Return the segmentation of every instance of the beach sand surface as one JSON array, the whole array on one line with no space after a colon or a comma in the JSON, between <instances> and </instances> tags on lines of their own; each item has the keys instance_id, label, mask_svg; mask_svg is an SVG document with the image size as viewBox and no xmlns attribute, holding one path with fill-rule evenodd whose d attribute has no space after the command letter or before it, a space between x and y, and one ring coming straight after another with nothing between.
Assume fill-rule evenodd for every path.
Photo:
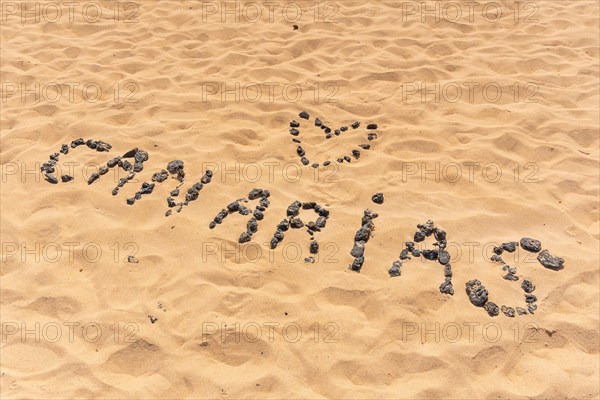
<instances>
[{"instance_id":1,"label":"beach sand surface","mask_svg":"<svg viewBox=\"0 0 600 400\"><path fill-rule=\"evenodd\" d=\"M96 2L104 12L96 23L82 18L82 2L70 23L66 9L58 22L49 22L50 13L36 23L8 13L0 28L2 83L1 300L2 328L0 393L3 398L560 398L599 398L599 183L598 2L538 0L514 17L514 2L497 1L504 14L497 23L477 7L471 22L464 4L460 21L441 20L413 13L414 3L387 1L341 1L313 6L313 2L295 1L304 10L300 20L282 16L283 3L254 23L250 2L242 2L239 23L200 1L141 1L114 16L114 1ZM440 294L444 268L437 261L405 260L400 278L389 278L387 271L420 224L431 219L448 233L455 295ZM321 246L317 263L307 263L309 240L304 230L288 231L284 242L272 253L267 245L291 202L313 200L331 211L326 227L315 235ZM144 182L174 159L184 160L186 176L183 192L210 168L215 174L196 200L168 218L166 198L177 183L171 178L130 207L126 202ZM270 206L250 243L236 244L248 218L233 214L212 231L207 225L222 208L257 187L270 190ZM518 270L519 282L505 281L501 265L489 261L494 245L528 236L541 240L544 249L566 261L563 271L547 270L523 249L502 258ZM522 279L535 283L538 309L534 315L492 318L469 302L464 287L470 279L481 279L496 304L525 307ZM114 147L106 154L79 147L60 159L63 169L72 162L75 180L68 184L49 185L39 173L39 163L77 137L106 141ZM85 179L98 166L136 146L150 153L142 171L114 197L110 193L120 177L111 172L90 186ZM348 270L355 233L367 208L379 213L360 274ZM291 119L302 122L300 138L311 162L333 161L317 173L300 164L288 130ZM313 123L316 116L333 128L361 121L361 127L328 140ZM365 142L373 147L348 164L334 161ZM366 141L367 123L378 123L378 140ZM385 193L382 206L370 201L375 192ZM304 109L312 115L309 123L297 116ZM307 210L300 215L306 222L317 217ZM130 254L140 262L126 262Z\"/></svg>"}]
</instances>

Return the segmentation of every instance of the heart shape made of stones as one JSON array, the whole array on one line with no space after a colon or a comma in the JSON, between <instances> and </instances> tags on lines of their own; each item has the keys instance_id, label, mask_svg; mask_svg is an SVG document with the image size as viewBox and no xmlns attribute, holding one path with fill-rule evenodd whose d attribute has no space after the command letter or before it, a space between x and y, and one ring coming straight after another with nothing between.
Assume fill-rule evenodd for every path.
<instances>
[{"instance_id":1,"label":"heart shape made of stones","mask_svg":"<svg viewBox=\"0 0 600 400\"><path fill-rule=\"evenodd\" d=\"M293 137L291 141L297 145L296 152L299 157L302 164L306 166L311 164L305 150L301 145L300 134L301 123L295 120L291 120L289 132ZM330 140L340 136L345 132L349 130L348 126L342 126L337 129L333 129L322 122L319 118L314 118L314 126L319 127L324 133L325 139ZM337 163L351 162L352 157L357 160L360 159L361 151L355 147L350 153L337 158ZM378 138L378 134L375 132L378 128L377 124L371 123L367 125L367 132L366 141L372 141ZM326 167L331 164L331 161L326 160L321 163L313 162L311 167L315 169L322 165ZM302 111L299 115L301 120L310 121L310 116L306 111ZM372 146L366 142L357 146L364 150L370 150ZM357 121L349 125L353 129L359 129L362 123Z\"/></svg>"}]
</instances>

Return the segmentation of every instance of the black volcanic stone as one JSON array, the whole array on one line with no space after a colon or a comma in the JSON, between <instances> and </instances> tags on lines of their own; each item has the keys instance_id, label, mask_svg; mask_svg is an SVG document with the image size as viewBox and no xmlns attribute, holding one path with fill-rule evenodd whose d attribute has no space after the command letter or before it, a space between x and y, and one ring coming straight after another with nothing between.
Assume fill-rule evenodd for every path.
<instances>
[{"instance_id":1,"label":"black volcanic stone","mask_svg":"<svg viewBox=\"0 0 600 400\"><path fill-rule=\"evenodd\" d=\"M436 240L438 241L442 241L446 240L446 233L444 230L435 228L433 233Z\"/></svg>"},{"instance_id":2,"label":"black volcanic stone","mask_svg":"<svg viewBox=\"0 0 600 400\"><path fill-rule=\"evenodd\" d=\"M378 138L378 135L374 133L370 133L367 135L367 139L370 141L374 140Z\"/></svg>"},{"instance_id":3,"label":"black volcanic stone","mask_svg":"<svg viewBox=\"0 0 600 400\"><path fill-rule=\"evenodd\" d=\"M360 122L358 121L355 122L351 124L353 125L351 125L353 129L357 129L360 125Z\"/></svg>"},{"instance_id":4,"label":"black volcanic stone","mask_svg":"<svg viewBox=\"0 0 600 400\"><path fill-rule=\"evenodd\" d=\"M400 254L399 256L400 260L403 260L410 259L409 254L409 250L407 249L403 249Z\"/></svg>"},{"instance_id":5,"label":"black volcanic stone","mask_svg":"<svg viewBox=\"0 0 600 400\"><path fill-rule=\"evenodd\" d=\"M290 127L293 128L298 128L300 125L297 121L293 120L290 123Z\"/></svg>"},{"instance_id":6,"label":"black volcanic stone","mask_svg":"<svg viewBox=\"0 0 600 400\"><path fill-rule=\"evenodd\" d=\"M60 153L61 152L63 154L67 154L69 150L69 146L67 144L63 144L61 147Z\"/></svg>"},{"instance_id":7,"label":"black volcanic stone","mask_svg":"<svg viewBox=\"0 0 600 400\"><path fill-rule=\"evenodd\" d=\"M521 247L527 251L531 252L536 253L540 251L542 247L541 242L538 240L526 237L525 237L520 240L520 243Z\"/></svg>"},{"instance_id":8,"label":"black volcanic stone","mask_svg":"<svg viewBox=\"0 0 600 400\"><path fill-rule=\"evenodd\" d=\"M452 277L452 273L451 266L450 264L446 264L444 267L444 276L447 277Z\"/></svg>"},{"instance_id":9,"label":"black volcanic stone","mask_svg":"<svg viewBox=\"0 0 600 400\"><path fill-rule=\"evenodd\" d=\"M499 315L499 308L495 303L491 302L487 302L484 306L484 310L488 313L489 316L494 317Z\"/></svg>"},{"instance_id":10,"label":"black volcanic stone","mask_svg":"<svg viewBox=\"0 0 600 400\"><path fill-rule=\"evenodd\" d=\"M282 231L287 231L289 228L289 224L288 220L283 219L277 226L277 230L278 229Z\"/></svg>"},{"instance_id":11,"label":"black volcanic stone","mask_svg":"<svg viewBox=\"0 0 600 400\"><path fill-rule=\"evenodd\" d=\"M422 231L416 231L414 235L414 242L421 242L425 240L425 233Z\"/></svg>"},{"instance_id":12,"label":"black volcanic stone","mask_svg":"<svg viewBox=\"0 0 600 400\"><path fill-rule=\"evenodd\" d=\"M134 148L124 153L122 157L126 158L130 158L134 157L138 150L138 148Z\"/></svg>"},{"instance_id":13,"label":"black volcanic stone","mask_svg":"<svg viewBox=\"0 0 600 400\"><path fill-rule=\"evenodd\" d=\"M299 131L299 130L295 128L291 128L289 131L292 136L298 136L300 132Z\"/></svg>"},{"instance_id":14,"label":"black volcanic stone","mask_svg":"<svg viewBox=\"0 0 600 400\"><path fill-rule=\"evenodd\" d=\"M557 257L553 257L547 250L543 250L537 257L538 261L546 268L551 269L556 271L564 269L564 259Z\"/></svg>"},{"instance_id":15,"label":"black volcanic stone","mask_svg":"<svg viewBox=\"0 0 600 400\"><path fill-rule=\"evenodd\" d=\"M440 284L439 289L442 294L446 294L453 295L454 293L453 285L452 284L451 279L450 277L446 277L444 283Z\"/></svg>"},{"instance_id":16,"label":"black volcanic stone","mask_svg":"<svg viewBox=\"0 0 600 400\"><path fill-rule=\"evenodd\" d=\"M524 291L526 293L532 293L535 289L536 288L534 284L529 280L524 280L521 285L521 287Z\"/></svg>"},{"instance_id":17,"label":"black volcanic stone","mask_svg":"<svg viewBox=\"0 0 600 400\"><path fill-rule=\"evenodd\" d=\"M401 265L402 265L400 261L394 261L392 264L392 265L388 271L388 273L390 276L391 277L397 277L401 275Z\"/></svg>"},{"instance_id":18,"label":"black volcanic stone","mask_svg":"<svg viewBox=\"0 0 600 400\"><path fill-rule=\"evenodd\" d=\"M364 254L365 241L356 241L350 253L353 257L362 257Z\"/></svg>"},{"instance_id":19,"label":"black volcanic stone","mask_svg":"<svg viewBox=\"0 0 600 400\"><path fill-rule=\"evenodd\" d=\"M322 121L318 118L315 118L315 126L321 127L320 126L322 125Z\"/></svg>"},{"instance_id":20,"label":"black volcanic stone","mask_svg":"<svg viewBox=\"0 0 600 400\"><path fill-rule=\"evenodd\" d=\"M74 148L78 146L86 144L83 138L79 138L71 142L70 146L72 147L70 148Z\"/></svg>"},{"instance_id":21,"label":"black volcanic stone","mask_svg":"<svg viewBox=\"0 0 600 400\"><path fill-rule=\"evenodd\" d=\"M443 265L448 264L450 261L450 256L449 252L443 249L442 249L438 251L438 261Z\"/></svg>"},{"instance_id":22,"label":"black volcanic stone","mask_svg":"<svg viewBox=\"0 0 600 400\"><path fill-rule=\"evenodd\" d=\"M62 175L61 177L61 181L64 182L69 182L73 180L74 178L72 176L68 175Z\"/></svg>"},{"instance_id":23,"label":"black volcanic stone","mask_svg":"<svg viewBox=\"0 0 600 400\"><path fill-rule=\"evenodd\" d=\"M258 228L258 226L257 219L253 218L251 218L247 223L247 228L248 232L254 233L257 232Z\"/></svg>"},{"instance_id":24,"label":"black volcanic stone","mask_svg":"<svg viewBox=\"0 0 600 400\"><path fill-rule=\"evenodd\" d=\"M475 279L467 282L466 285L466 291L470 300L473 305L480 307L484 305L488 300L488 292L486 288L482 285L480 281Z\"/></svg>"},{"instance_id":25,"label":"black volcanic stone","mask_svg":"<svg viewBox=\"0 0 600 400\"><path fill-rule=\"evenodd\" d=\"M250 241L251 240L251 236L250 233L246 232L244 232L240 235L239 239L239 243L245 243Z\"/></svg>"},{"instance_id":26,"label":"black volcanic stone","mask_svg":"<svg viewBox=\"0 0 600 400\"><path fill-rule=\"evenodd\" d=\"M172 174L176 174L183 170L184 166L184 164L182 160L174 160L170 162L169 162L167 166L167 171Z\"/></svg>"},{"instance_id":27,"label":"black volcanic stone","mask_svg":"<svg viewBox=\"0 0 600 400\"><path fill-rule=\"evenodd\" d=\"M373 124L368 124L367 127L367 129L376 129L378 128L377 124L371 123Z\"/></svg>"},{"instance_id":28,"label":"black volcanic stone","mask_svg":"<svg viewBox=\"0 0 600 400\"><path fill-rule=\"evenodd\" d=\"M315 254L318 253L319 247L318 242L317 242L313 240L310 244L310 248L309 246L310 252L311 254Z\"/></svg>"},{"instance_id":29,"label":"black volcanic stone","mask_svg":"<svg viewBox=\"0 0 600 400\"><path fill-rule=\"evenodd\" d=\"M305 157L302 157L301 159L301 163L306 166L307 165L311 162Z\"/></svg>"},{"instance_id":30,"label":"black volcanic stone","mask_svg":"<svg viewBox=\"0 0 600 400\"><path fill-rule=\"evenodd\" d=\"M371 234L371 230L369 226L368 225L364 225L357 231L354 238L355 242L362 241L367 242L369 239Z\"/></svg>"},{"instance_id":31,"label":"black volcanic stone","mask_svg":"<svg viewBox=\"0 0 600 400\"><path fill-rule=\"evenodd\" d=\"M301 203L298 201L294 201L287 209L287 215L291 217L294 217L298 215L301 207L302 207L302 203Z\"/></svg>"},{"instance_id":32,"label":"black volcanic stone","mask_svg":"<svg viewBox=\"0 0 600 400\"><path fill-rule=\"evenodd\" d=\"M516 307L517 314L520 315L525 315L527 314L527 310L523 309L525 308L520 307Z\"/></svg>"},{"instance_id":33,"label":"black volcanic stone","mask_svg":"<svg viewBox=\"0 0 600 400\"><path fill-rule=\"evenodd\" d=\"M533 303L537 301L537 296L536 296L532 294L525 294L525 299L526 303Z\"/></svg>"},{"instance_id":34,"label":"black volcanic stone","mask_svg":"<svg viewBox=\"0 0 600 400\"><path fill-rule=\"evenodd\" d=\"M529 303L527 307L528 311L530 314L534 314L535 310L537 310L537 304L533 303Z\"/></svg>"},{"instance_id":35,"label":"black volcanic stone","mask_svg":"<svg viewBox=\"0 0 600 400\"><path fill-rule=\"evenodd\" d=\"M502 307L501 305L501 310L506 316L511 317L515 317L515 312L514 308L503 305Z\"/></svg>"},{"instance_id":36,"label":"black volcanic stone","mask_svg":"<svg viewBox=\"0 0 600 400\"><path fill-rule=\"evenodd\" d=\"M282 241L284 237L284 232L282 230L278 229L279 230L276 230L274 234L274 238L278 240L278 241Z\"/></svg>"},{"instance_id":37,"label":"black volcanic stone","mask_svg":"<svg viewBox=\"0 0 600 400\"><path fill-rule=\"evenodd\" d=\"M152 181L159 182L159 183L165 181L167 178L168 180L168 172L164 169L159 172L155 173L152 177Z\"/></svg>"},{"instance_id":38,"label":"black volcanic stone","mask_svg":"<svg viewBox=\"0 0 600 400\"><path fill-rule=\"evenodd\" d=\"M110 168L111 168L115 167L118 163L120 159L120 157L116 157L108 161L106 165Z\"/></svg>"},{"instance_id":39,"label":"black volcanic stone","mask_svg":"<svg viewBox=\"0 0 600 400\"><path fill-rule=\"evenodd\" d=\"M299 218L295 218L290 220L290 227L293 229L299 229L303 227L304 225L304 224Z\"/></svg>"},{"instance_id":40,"label":"black volcanic stone","mask_svg":"<svg viewBox=\"0 0 600 400\"><path fill-rule=\"evenodd\" d=\"M380 192L375 194L372 197L372 201L377 204L383 204L384 200L384 196L383 193Z\"/></svg>"},{"instance_id":41,"label":"black volcanic stone","mask_svg":"<svg viewBox=\"0 0 600 400\"><path fill-rule=\"evenodd\" d=\"M506 243L503 243L502 245L502 249L510 253L515 252L518 245L517 242L510 242Z\"/></svg>"},{"instance_id":42,"label":"black volcanic stone","mask_svg":"<svg viewBox=\"0 0 600 400\"><path fill-rule=\"evenodd\" d=\"M309 119L309 115L306 111L302 111L299 115L299 117L307 120Z\"/></svg>"},{"instance_id":43,"label":"black volcanic stone","mask_svg":"<svg viewBox=\"0 0 600 400\"><path fill-rule=\"evenodd\" d=\"M361 269L364 262L364 257L356 257L350 267L351 270L358 272L360 272Z\"/></svg>"},{"instance_id":44,"label":"black volcanic stone","mask_svg":"<svg viewBox=\"0 0 600 400\"><path fill-rule=\"evenodd\" d=\"M305 152L303 148L301 147L303 146L297 146L296 153L297 151L298 156L303 157L304 157L306 153Z\"/></svg>"},{"instance_id":45,"label":"black volcanic stone","mask_svg":"<svg viewBox=\"0 0 600 400\"><path fill-rule=\"evenodd\" d=\"M360 144L359 146L365 150L369 150L371 147L371 145L367 144Z\"/></svg>"},{"instance_id":46,"label":"black volcanic stone","mask_svg":"<svg viewBox=\"0 0 600 400\"><path fill-rule=\"evenodd\" d=\"M428 249L422 251L422 253L423 257L429 260L436 260L438 257L438 251L436 250L426 250Z\"/></svg>"},{"instance_id":47,"label":"black volcanic stone","mask_svg":"<svg viewBox=\"0 0 600 400\"><path fill-rule=\"evenodd\" d=\"M258 219L256 220L260 220L264 219L264 215L263 211L256 209L253 213L254 218Z\"/></svg>"},{"instance_id":48,"label":"black volcanic stone","mask_svg":"<svg viewBox=\"0 0 600 400\"><path fill-rule=\"evenodd\" d=\"M91 184L97 180L100 176L98 173L94 173L89 177L88 181L88 185Z\"/></svg>"},{"instance_id":49,"label":"black volcanic stone","mask_svg":"<svg viewBox=\"0 0 600 400\"><path fill-rule=\"evenodd\" d=\"M349 162L351 162L351 158L349 156L345 156L343 157L344 161Z\"/></svg>"},{"instance_id":50,"label":"black volcanic stone","mask_svg":"<svg viewBox=\"0 0 600 400\"><path fill-rule=\"evenodd\" d=\"M58 182L58 180L53 174L49 173L45 173L44 175L46 180L50 183L53 184L57 184Z\"/></svg>"}]
</instances>

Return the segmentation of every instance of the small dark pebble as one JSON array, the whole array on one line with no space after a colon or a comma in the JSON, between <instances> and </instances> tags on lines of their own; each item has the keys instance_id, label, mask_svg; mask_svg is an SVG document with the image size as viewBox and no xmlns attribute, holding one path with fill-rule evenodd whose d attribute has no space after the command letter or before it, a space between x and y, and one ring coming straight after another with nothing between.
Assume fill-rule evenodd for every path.
<instances>
[{"instance_id":1,"label":"small dark pebble","mask_svg":"<svg viewBox=\"0 0 600 400\"><path fill-rule=\"evenodd\" d=\"M392 265L388 271L388 273L390 276L391 277L397 277L401 275L401 267L402 263L399 261L394 261L392 264Z\"/></svg>"},{"instance_id":2,"label":"small dark pebble","mask_svg":"<svg viewBox=\"0 0 600 400\"><path fill-rule=\"evenodd\" d=\"M373 123L372 124L368 124L367 127L367 129L377 129L378 127L378 125Z\"/></svg>"},{"instance_id":3,"label":"small dark pebble","mask_svg":"<svg viewBox=\"0 0 600 400\"><path fill-rule=\"evenodd\" d=\"M527 314L527 310L523 309L525 308L520 307L516 307L516 312L517 310L518 315L525 315Z\"/></svg>"},{"instance_id":4,"label":"small dark pebble","mask_svg":"<svg viewBox=\"0 0 600 400\"><path fill-rule=\"evenodd\" d=\"M532 303L537 301L537 296L536 296L532 294L525 294L525 299L526 303Z\"/></svg>"},{"instance_id":5,"label":"small dark pebble","mask_svg":"<svg viewBox=\"0 0 600 400\"><path fill-rule=\"evenodd\" d=\"M501 310L506 316L511 317L515 317L515 312L514 308L503 305L502 307L501 305Z\"/></svg>"},{"instance_id":6,"label":"small dark pebble","mask_svg":"<svg viewBox=\"0 0 600 400\"><path fill-rule=\"evenodd\" d=\"M429 260L436 260L438 257L438 251L436 250L431 250L425 249L427 250L423 250L422 253L423 257Z\"/></svg>"},{"instance_id":7,"label":"small dark pebble","mask_svg":"<svg viewBox=\"0 0 600 400\"><path fill-rule=\"evenodd\" d=\"M47 181L52 184L56 184L58 183L58 179L53 175L50 173L45 173L44 175Z\"/></svg>"},{"instance_id":8,"label":"small dark pebble","mask_svg":"<svg viewBox=\"0 0 600 400\"><path fill-rule=\"evenodd\" d=\"M529 303L531 304L528 304L527 308L530 314L534 314L534 313L537 309L537 305L533 303Z\"/></svg>"},{"instance_id":9,"label":"small dark pebble","mask_svg":"<svg viewBox=\"0 0 600 400\"><path fill-rule=\"evenodd\" d=\"M540 241L532 238L525 237L520 240L520 243L521 247L527 251L531 252L536 253L540 251L542 246Z\"/></svg>"},{"instance_id":10,"label":"small dark pebble","mask_svg":"<svg viewBox=\"0 0 600 400\"><path fill-rule=\"evenodd\" d=\"M543 250L537 257L538 261L546 268L551 269L556 271L564 269L564 259L557 257L553 257L547 250Z\"/></svg>"},{"instance_id":11,"label":"small dark pebble","mask_svg":"<svg viewBox=\"0 0 600 400\"><path fill-rule=\"evenodd\" d=\"M521 285L521 287L525 292L526 293L532 293L535 289L536 288L534 284L529 280L524 280Z\"/></svg>"},{"instance_id":12,"label":"small dark pebble","mask_svg":"<svg viewBox=\"0 0 600 400\"><path fill-rule=\"evenodd\" d=\"M250 241L251 240L251 236L248 232L244 232L240 235L239 239L239 243L245 243Z\"/></svg>"},{"instance_id":13,"label":"small dark pebble","mask_svg":"<svg viewBox=\"0 0 600 400\"><path fill-rule=\"evenodd\" d=\"M471 280L466 283L466 291L470 300L473 305L480 307L484 305L488 300L488 292L486 288L482 285L480 281L475 279L476 280Z\"/></svg>"},{"instance_id":14,"label":"small dark pebble","mask_svg":"<svg viewBox=\"0 0 600 400\"><path fill-rule=\"evenodd\" d=\"M484 310L488 313L489 316L494 317L499 315L499 308L495 303L491 302L487 302L484 306Z\"/></svg>"},{"instance_id":15,"label":"small dark pebble","mask_svg":"<svg viewBox=\"0 0 600 400\"><path fill-rule=\"evenodd\" d=\"M89 178L88 181L88 185L91 184L99 178L101 176L97 173L93 173Z\"/></svg>"},{"instance_id":16,"label":"small dark pebble","mask_svg":"<svg viewBox=\"0 0 600 400\"><path fill-rule=\"evenodd\" d=\"M384 200L384 196L383 193L379 192L372 196L372 201L377 204L383 204Z\"/></svg>"},{"instance_id":17,"label":"small dark pebble","mask_svg":"<svg viewBox=\"0 0 600 400\"><path fill-rule=\"evenodd\" d=\"M448 251L442 249L438 251L438 261L443 265L445 265L449 263L450 261L450 255Z\"/></svg>"},{"instance_id":18,"label":"small dark pebble","mask_svg":"<svg viewBox=\"0 0 600 400\"><path fill-rule=\"evenodd\" d=\"M503 243L501 248L510 253L511 253L516 251L516 247L518 246L517 242L510 242L506 243Z\"/></svg>"},{"instance_id":19,"label":"small dark pebble","mask_svg":"<svg viewBox=\"0 0 600 400\"><path fill-rule=\"evenodd\" d=\"M351 270L358 272L360 272L361 269L364 262L364 257L356 257L350 267Z\"/></svg>"},{"instance_id":20,"label":"small dark pebble","mask_svg":"<svg viewBox=\"0 0 600 400\"><path fill-rule=\"evenodd\" d=\"M450 277L446 277L444 283L440 284L439 289L442 294L446 294L453 295L454 293L453 285L452 284L451 279Z\"/></svg>"},{"instance_id":21,"label":"small dark pebble","mask_svg":"<svg viewBox=\"0 0 600 400\"><path fill-rule=\"evenodd\" d=\"M309 119L309 115L306 111L302 111L299 115L299 117L307 120Z\"/></svg>"}]
</instances>

